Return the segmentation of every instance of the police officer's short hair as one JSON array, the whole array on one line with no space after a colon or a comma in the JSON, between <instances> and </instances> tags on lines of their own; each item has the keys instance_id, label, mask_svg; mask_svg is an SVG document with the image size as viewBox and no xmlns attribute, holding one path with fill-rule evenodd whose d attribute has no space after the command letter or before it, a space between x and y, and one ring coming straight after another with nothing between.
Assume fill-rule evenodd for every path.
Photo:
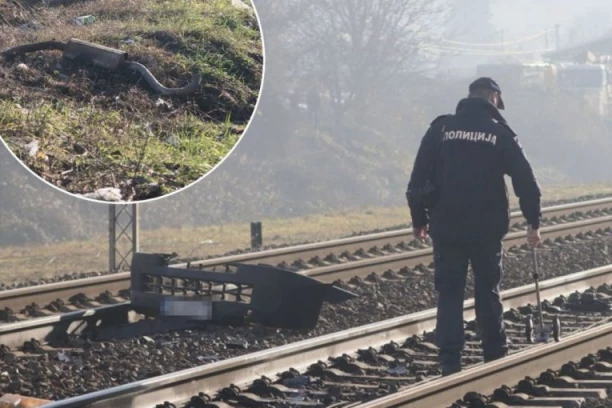
<instances>
[{"instance_id":1,"label":"police officer's short hair","mask_svg":"<svg viewBox=\"0 0 612 408\"><path fill-rule=\"evenodd\" d=\"M486 98L495 93L493 90L485 88L475 88L471 90L470 90L469 94L470 96Z\"/></svg>"},{"instance_id":2,"label":"police officer's short hair","mask_svg":"<svg viewBox=\"0 0 612 408\"><path fill-rule=\"evenodd\" d=\"M489 99L492 94L497 93L498 95L498 104L497 108L503 110L505 106L504 102L501 96L501 89L497 83L492 78L486 77L481 77L476 80L470 84L469 89L469 96L473 97L477 97L485 99Z\"/></svg>"}]
</instances>

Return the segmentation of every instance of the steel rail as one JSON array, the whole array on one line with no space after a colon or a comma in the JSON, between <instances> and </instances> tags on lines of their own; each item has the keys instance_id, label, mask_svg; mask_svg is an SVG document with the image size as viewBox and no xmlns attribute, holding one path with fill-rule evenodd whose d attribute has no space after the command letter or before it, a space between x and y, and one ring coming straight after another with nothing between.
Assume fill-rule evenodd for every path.
<instances>
[{"instance_id":1,"label":"steel rail","mask_svg":"<svg viewBox=\"0 0 612 408\"><path fill-rule=\"evenodd\" d=\"M292 262L299 258L323 257L332 252L337 253L348 251L356 251L363 248L367 245L371 248L376 246L381 247L385 245L395 245L414 239L411 228L339 239L258 252L238 255L230 257L231 261L218 262L224 258L194 262L190 264L196 266L210 267L212 263L217 264L231 262L263 262L275 264L285 262ZM591 212L612 209L612 198L607 198L580 203L576 203L547 207L542 210L543 217L548 219L571 215L581 212ZM511 212L511 224L522 218L522 212Z\"/></svg>"},{"instance_id":2,"label":"steel rail","mask_svg":"<svg viewBox=\"0 0 612 408\"><path fill-rule=\"evenodd\" d=\"M139 315L132 311L129 302L119 304L102 306L97 308L80 310L72 312L18 322L0 325L0 343L12 349L19 347L25 342L34 339L44 342L48 339L60 340L69 335L77 335L91 328L97 328L110 327L139 320Z\"/></svg>"},{"instance_id":3,"label":"steel rail","mask_svg":"<svg viewBox=\"0 0 612 408\"><path fill-rule=\"evenodd\" d=\"M47 342L67 333L79 333L94 323L100 325L109 323L114 318L119 322L126 321L126 314L129 310L129 301L114 305L46 317L29 319L24 321L0 325L0 343L12 348L19 347L26 340L33 338L43 342ZM297 272L328 283L338 280L347 280L356 276L364 277L373 272L378 273L429 263L434 255L431 247L425 249L367 259L305 270ZM549 239L560 236L565 236L571 232L593 231L593 227L612 227L612 216L602 217L542 228L542 239ZM504 243L506 247L523 243L526 236L526 230L508 235ZM130 321L138 320L138 315L130 315ZM226 289L232 289L234 285L227 285Z\"/></svg>"},{"instance_id":4,"label":"steel rail","mask_svg":"<svg viewBox=\"0 0 612 408\"><path fill-rule=\"evenodd\" d=\"M324 282L332 282L336 280L349 279L356 276L362 277L373 272L381 273L387 270L396 270L406 267L413 267L420 264L427 264L431 262L433 254L433 247L391 255L381 256L363 260L338 264L301 271L307 276L314 277ZM541 228L541 236L543 240L592 231L594 227L603 229L612 227L612 216L596 218ZM507 235L503 242L504 248L525 244L527 232L521 231Z\"/></svg>"},{"instance_id":5,"label":"steel rail","mask_svg":"<svg viewBox=\"0 0 612 408\"><path fill-rule=\"evenodd\" d=\"M469 391L476 391L485 395L491 395L501 384L516 384L527 376L535 378L548 369L559 370L562 365L609 347L612 342L612 322L589 330L569 335L557 343L534 346L510 356L502 360L492 362L486 365L479 364L458 374L418 385L391 395L354 406L361 408L386 408L405 407L416 408L449 407L454 401L462 399Z\"/></svg>"},{"instance_id":6,"label":"steel rail","mask_svg":"<svg viewBox=\"0 0 612 408\"><path fill-rule=\"evenodd\" d=\"M230 384L244 385L262 376L274 378L276 374L290 368L304 370L313 362L324 360L331 355L339 355L366 347L379 347L391 341L400 342L408 337L433 329L436 321L436 308L322 336L181 371L51 403L44 406L50 408L95 407L118 407L149 408L164 401L181 403L189 400L191 396L203 392L211 395ZM551 300L555 297L612 282L612 264L541 282L540 287L542 299ZM515 308L534 301L536 287L532 284L502 292L505 309ZM474 300L470 299L464 302L464 319L469 320L475 317ZM537 354L550 349L537 346ZM563 346L570 343L570 338L559 343ZM488 371L497 366L488 365L484 370Z\"/></svg>"},{"instance_id":7,"label":"steel rail","mask_svg":"<svg viewBox=\"0 0 612 408\"><path fill-rule=\"evenodd\" d=\"M233 262L278 264L284 262L290 263L298 259L310 259L318 256L322 258L331 253L339 254L346 251L354 251L364 248L381 247L387 245L395 245L412 240L412 233L410 229L403 229L394 231L379 233L269 250L216 258L200 261L190 262L191 265L209 269L219 268ZM104 291L115 293L130 288L130 272L112 274L16 289L0 291L0 310L7 307L16 310L20 310L35 301L40 304L47 304L57 299L67 299L80 293L90 296L95 296ZM594 200L548 207L542 210L543 215L548 219L570 215L580 212L591 212L612 209L612 198ZM515 222L522 217L521 212L512 212L511 217L511 222ZM186 267L186 262L175 266Z\"/></svg>"}]
</instances>

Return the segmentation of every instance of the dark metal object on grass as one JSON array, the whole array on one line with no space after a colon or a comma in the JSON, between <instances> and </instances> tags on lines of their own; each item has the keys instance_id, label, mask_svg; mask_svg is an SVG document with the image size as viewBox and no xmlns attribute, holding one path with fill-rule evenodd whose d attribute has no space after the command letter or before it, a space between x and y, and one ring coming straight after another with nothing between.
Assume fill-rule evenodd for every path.
<instances>
[{"instance_id":1,"label":"dark metal object on grass","mask_svg":"<svg viewBox=\"0 0 612 408\"><path fill-rule=\"evenodd\" d=\"M146 67L139 63L128 60L128 53L123 51L100 45L76 39L72 39L65 43L58 41L48 41L18 46L0 51L0 56L7 57L33 52L47 50L58 50L63 51L63 57L69 60L76 61L92 62L95 66L114 71L127 68L139 72L152 89L156 92L166 96L184 95L195 93L199 88L201 77L199 74L195 74L192 78L189 84L181 88L170 88L164 87Z\"/></svg>"}]
</instances>

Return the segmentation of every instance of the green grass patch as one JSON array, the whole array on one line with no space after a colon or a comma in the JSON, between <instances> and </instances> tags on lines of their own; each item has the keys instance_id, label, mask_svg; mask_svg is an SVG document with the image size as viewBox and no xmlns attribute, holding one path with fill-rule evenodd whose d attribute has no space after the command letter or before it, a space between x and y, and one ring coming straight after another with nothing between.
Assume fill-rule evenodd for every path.
<instances>
[{"instance_id":1,"label":"green grass patch","mask_svg":"<svg viewBox=\"0 0 612 408\"><path fill-rule=\"evenodd\" d=\"M43 51L0 61L0 134L16 155L41 177L73 193L87 193L103 187L121 188L123 200L152 198L186 186L205 174L221 160L238 141L253 112L259 94L263 63L261 37L254 14L234 8L229 1L163 0L94 0L73 2L64 7L36 8L7 4L0 8L0 48L53 39L64 41L75 38L127 51L130 59L145 65L165 87L183 87L197 71L203 81L194 95L170 97L154 93L137 73L127 69L111 72L87 64L63 60L60 51ZM80 15L94 15L97 20L92 25L78 26L71 22ZM34 22L40 26L33 31L22 26Z\"/></svg>"}]
</instances>

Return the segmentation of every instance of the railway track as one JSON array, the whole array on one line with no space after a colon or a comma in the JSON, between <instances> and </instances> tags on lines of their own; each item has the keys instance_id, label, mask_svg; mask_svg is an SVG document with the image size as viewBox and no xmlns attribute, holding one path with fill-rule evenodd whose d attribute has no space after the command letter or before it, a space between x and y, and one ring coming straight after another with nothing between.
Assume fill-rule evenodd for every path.
<instances>
[{"instance_id":1,"label":"railway track","mask_svg":"<svg viewBox=\"0 0 612 408\"><path fill-rule=\"evenodd\" d=\"M377 272L384 268L398 268L430 263L432 249L428 244L413 240L411 230L400 230L272 250L186 263L178 266L210 269L222 269L226 264L239 262L275 264L279 266L301 271L324 281L349 278L367 273ZM113 274L4 291L0 291L0 321L11 322L34 317L43 317L58 313L69 313L84 309L125 302L129 297L129 273ZM612 224L612 198L549 207L543 210L544 219L542 233L549 239L609 228ZM524 239L525 223L516 222L522 217L519 213L512 213L512 219L514 223L505 241L506 249L518 244Z\"/></svg>"},{"instance_id":2,"label":"railway track","mask_svg":"<svg viewBox=\"0 0 612 408\"><path fill-rule=\"evenodd\" d=\"M39 311L25 320L0 325L0 343L12 349L21 346L29 340L34 339L44 342L55 342L62 341L69 335L76 335L89 331L94 328L112 327L122 323L135 322L142 317L131 311L128 294L123 298L109 295L103 305L96 301L84 300L75 300L76 305L58 305L56 301L50 305L49 310ZM432 248L404 248L401 252L393 254L387 252L381 255L380 250L369 258L352 260L334 264L304 269L299 272L326 282L341 280L348 281L355 278L367 278L373 274L390 277L401 277L402 271L406 272L411 266L424 270L431 269ZM612 235L612 216L603 216L549 226L542 228L542 236L545 241L544 248L562 244L558 240L585 240ZM522 250L517 245L524 243L525 231L509 233L504 244L509 250L509 254L520 254ZM192 263L184 267L198 267L199 263Z\"/></svg>"},{"instance_id":3,"label":"railway track","mask_svg":"<svg viewBox=\"0 0 612 408\"><path fill-rule=\"evenodd\" d=\"M353 254L361 252L367 256L367 251L371 248L395 248L403 244L412 248L426 249L428 245L414 242L411 229L400 230L354 237L277 249L218 258L190 263L191 265L208 269L222 268L226 264L239 262L272 264L299 269L311 267L308 262L312 260L323 259L332 255ZM10 290L0 291L0 310L7 308L18 310L28 307L33 302L44 305L60 300L70 303L72 299L85 297L94 298L102 294L125 294L130 285L129 272L119 273ZM544 219L543 226L560 224L572 219L585 219L605 215L612 215L612 198L601 199L548 207L541 211ZM526 226L519 211L511 214L511 233L523 230Z\"/></svg>"},{"instance_id":4,"label":"railway track","mask_svg":"<svg viewBox=\"0 0 612 408\"><path fill-rule=\"evenodd\" d=\"M472 322L467 322L467 347L463 357L468 369L458 375L440 378L435 348L432 344L436 313L433 309L294 343L210 364L67 399L49 404L48 408L89 407L177 407L184 408L217 407L379 407L405 406L430 408L449 406L468 391L491 393L502 383L518 383L526 374L543 371L610 346L612 339L611 306L612 300L612 264L543 282L540 287L545 304L545 319L550 320L555 315L560 316L563 328L562 342L540 345L527 342L524 335L526 316L533 313L534 285L528 285L503 292L506 325L511 344L510 357L483 366L478 339ZM469 299L464 305L464 318L469 321L474 318L474 301Z\"/></svg>"},{"instance_id":5,"label":"railway track","mask_svg":"<svg viewBox=\"0 0 612 408\"><path fill-rule=\"evenodd\" d=\"M68 337L141 320L142 316L135 313L131 309L128 294L124 298L107 295L107 304L101 304L97 301L83 300L74 302L82 308L72 305L59 305L55 302L51 304L48 310L36 310L37 313L29 318L20 315L23 320L0 325L0 344L11 349L19 348L32 339L45 343L63 343ZM403 247L395 253L389 250L383 253L379 250L369 258L354 259L333 264L303 269L298 272L325 282L345 281L349 282L355 279L377 279L401 279L412 273L410 268L415 268L425 272L432 271L432 248ZM585 216L583 220L550 225L541 229L544 242L543 248L551 248L566 243L612 236L612 216L606 215L592 218ZM525 241L526 231L517 231L509 234L504 242L510 256L522 254L525 250L519 246ZM183 266L193 268L200 267L198 262ZM166 327L171 328L172 323L168 323Z\"/></svg>"},{"instance_id":6,"label":"railway track","mask_svg":"<svg viewBox=\"0 0 612 408\"><path fill-rule=\"evenodd\" d=\"M56 353L48 351L54 347L41 345L31 339L37 339L43 344L51 339L56 340L81 333L92 327L116 332L116 326L122 323L134 322L141 317L132 312L126 298L108 293L104 299L88 300L84 296L70 304L62 305L57 302L48 310L42 310L42 314L51 312L62 313L49 316L41 316L0 326L0 346L0 357L9 355L24 356L23 361L42 356L45 352L37 349L42 347L50 357ZM402 241L396 246L379 244L366 251L367 245L362 245L353 253L346 252L344 256L314 257L306 262L294 262L294 267L303 273L328 282L342 279L347 282L363 279L368 286L381 280L403 286L406 279L417 279L413 282L423 281L418 276L420 272L432 272L431 248L413 241ZM566 251L565 245L586 243L594 239L596 247L606 246L604 238L612 236L609 204L600 202L596 205L606 205L603 209L577 211L564 209L570 213L548 218L542 231L546 247L554 251ZM510 258L522 259L525 251L517 246L524 242L525 234L520 225L515 225L505 244ZM376 313L376 319L353 319L350 324L342 324L340 329L385 318ZM403 314L430 307L426 301L424 306L403 308ZM193 262L183 267L198 267L202 262ZM304 337L290 335L290 342ZM227 353L224 358L234 356L239 353ZM333 331L325 329L316 333L327 333ZM272 340L272 346L284 343ZM180 367L164 371L169 372L181 369ZM104 387L95 389L102 389L114 385L110 383ZM604 257L599 264L607 263ZM590 263L586 268L599 263ZM5 389L0 377L0 385ZM214 259L206 262L219 261ZM276 251L266 251L259 254ZM134 325L126 324L128 328Z\"/></svg>"},{"instance_id":7,"label":"railway track","mask_svg":"<svg viewBox=\"0 0 612 408\"><path fill-rule=\"evenodd\" d=\"M403 407L425 408L438 407L461 408L485 408L543 407L570 408L586 407L587 400L609 399L612 386L612 323L607 323L587 331L579 332L567 337L561 344L549 344L531 348L501 361L467 370L458 376L446 378L399 392L395 394L355 406L361 408L380 408Z\"/></svg>"}]
</instances>

